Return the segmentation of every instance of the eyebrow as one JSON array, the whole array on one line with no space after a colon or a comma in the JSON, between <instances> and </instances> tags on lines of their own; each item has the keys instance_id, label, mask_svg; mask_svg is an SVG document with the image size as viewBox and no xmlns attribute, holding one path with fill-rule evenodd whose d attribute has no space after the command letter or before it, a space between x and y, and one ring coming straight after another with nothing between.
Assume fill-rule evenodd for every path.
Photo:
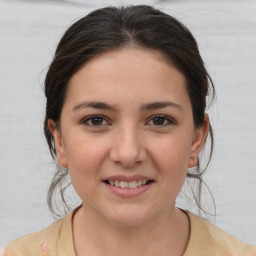
<instances>
[{"instance_id":1,"label":"eyebrow","mask_svg":"<svg viewBox=\"0 0 256 256\"><path fill-rule=\"evenodd\" d=\"M115 111L117 110L115 106L107 104L107 103L96 101L91 101L87 102L84 102L74 107L73 111L74 111L84 108L89 108L102 109Z\"/></svg>"},{"instance_id":2,"label":"eyebrow","mask_svg":"<svg viewBox=\"0 0 256 256\"><path fill-rule=\"evenodd\" d=\"M80 109L87 108L92 108L106 110L117 111L117 109L114 105L110 105L106 103L98 101L90 101L88 102L84 102L74 107L73 111L76 111ZM161 101L159 102L154 102L145 104L140 107L140 111L154 110L168 107L172 107L176 108L180 110L184 110L183 109L180 105L173 102L167 101Z\"/></svg>"},{"instance_id":3,"label":"eyebrow","mask_svg":"<svg viewBox=\"0 0 256 256\"><path fill-rule=\"evenodd\" d=\"M141 109L142 111L149 110L154 110L168 107L172 107L176 108L180 110L183 110L182 106L173 102L167 101L162 101L160 102L156 102L148 103L142 106Z\"/></svg>"}]
</instances>

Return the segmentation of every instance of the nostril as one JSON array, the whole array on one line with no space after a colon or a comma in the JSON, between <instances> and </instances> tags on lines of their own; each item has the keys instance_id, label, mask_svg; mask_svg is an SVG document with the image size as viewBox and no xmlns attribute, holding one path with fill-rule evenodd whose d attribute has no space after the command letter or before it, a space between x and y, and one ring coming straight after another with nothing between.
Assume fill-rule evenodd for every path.
<instances>
[{"instance_id":1,"label":"nostril","mask_svg":"<svg viewBox=\"0 0 256 256\"><path fill-rule=\"evenodd\" d=\"M136 139L130 140L132 139L127 139L121 138L117 145L113 146L113 147L110 152L110 160L114 162L116 164L121 165L125 168L130 168L135 166L144 162L147 156L146 151L145 153L145 148L139 145L138 144L138 140Z\"/></svg>"}]
</instances>

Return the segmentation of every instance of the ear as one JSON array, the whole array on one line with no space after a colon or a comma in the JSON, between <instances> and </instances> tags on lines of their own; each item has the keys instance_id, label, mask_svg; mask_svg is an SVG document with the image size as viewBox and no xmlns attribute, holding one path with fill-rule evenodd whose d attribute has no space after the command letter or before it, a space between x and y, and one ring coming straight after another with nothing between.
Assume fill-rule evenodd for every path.
<instances>
[{"instance_id":1,"label":"ear","mask_svg":"<svg viewBox=\"0 0 256 256\"><path fill-rule=\"evenodd\" d=\"M57 128L57 126L55 122L53 120L49 119L48 122L48 127L52 134L54 138L55 148L56 148L57 160L58 164L62 166L63 167L68 167L65 151L62 139L62 136L59 128Z\"/></svg>"},{"instance_id":2,"label":"ear","mask_svg":"<svg viewBox=\"0 0 256 256\"><path fill-rule=\"evenodd\" d=\"M188 167L191 168L197 165L197 161L198 155L200 152L203 146L208 133L209 125L209 119L208 114L205 113L204 116L204 121L203 125L195 129L193 141L191 147L190 157L188 161Z\"/></svg>"}]
</instances>

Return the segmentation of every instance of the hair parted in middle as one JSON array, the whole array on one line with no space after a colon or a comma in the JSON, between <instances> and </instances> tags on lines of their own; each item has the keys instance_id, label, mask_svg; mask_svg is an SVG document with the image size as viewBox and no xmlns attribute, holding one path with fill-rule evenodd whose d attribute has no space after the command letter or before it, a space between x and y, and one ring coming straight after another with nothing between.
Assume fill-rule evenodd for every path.
<instances>
[{"instance_id":1,"label":"hair parted in middle","mask_svg":"<svg viewBox=\"0 0 256 256\"><path fill-rule=\"evenodd\" d=\"M46 112L44 124L44 132L52 157L56 160L56 151L53 137L48 127L48 120L51 119L59 126L61 113L65 98L69 81L74 74L87 62L91 59L108 51L126 48L140 48L152 50L156 50L162 53L168 61L178 69L186 77L186 87L192 107L193 117L195 127L199 127L203 125L204 121L204 115L207 105L206 99L208 95L210 105L215 97L215 91L213 83L204 65L204 63L200 55L197 43L193 36L186 26L173 17L165 13L150 6L142 5L136 6L118 7L108 7L96 10L82 18L69 27L61 39L58 45L53 59L46 76L45 80ZM53 196L59 186L60 188L60 194L65 206L69 209L64 197L64 192L68 186L63 187L62 183L66 180L68 174L68 170L58 167L54 176L48 192L48 204L51 211L57 216L59 216L54 208ZM202 174L207 167L211 158L213 149L213 132L210 123L208 134L211 142L209 158L205 168L201 170L199 158L197 161L197 165L195 169L188 172L187 177L194 178L199 180L199 196L195 197L197 203L200 209L200 205L202 178Z\"/></svg>"}]
</instances>

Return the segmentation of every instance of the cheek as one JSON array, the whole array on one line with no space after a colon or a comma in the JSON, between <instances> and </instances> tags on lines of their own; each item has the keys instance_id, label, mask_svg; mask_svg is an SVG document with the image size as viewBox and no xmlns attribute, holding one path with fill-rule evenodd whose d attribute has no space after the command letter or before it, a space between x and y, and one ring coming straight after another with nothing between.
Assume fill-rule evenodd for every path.
<instances>
[{"instance_id":1,"label":"cheek","mask_svg":"<svg viewBox=\"0 0 256 256\"><path fill-rule=\"evenodd\" d=\"M155 155L155 166L157 166L158 172L159 182L162 188L161 193L163 198L168 199L168 203L169 202L175 201L177 197L183 186L186 179L188 168L187 156L181 148L174 145L170 146L167 142L166 147L159 148L159 149Z\"/></svg>"},{"instance_id":2,"label":"cheek","mask_svg":"<svg viewBox=\"0 0 256 256\"><path fill-rule=\"evenodd\" d=\"M163 182L170 182L179 186L183 183L187 173L189 156L190 152L190 148L191 144L187 136L186 139L179 136L170 136L170 138L166 138L161 141L156 141L154 148L155 149L151 148L151 153L152 159L154 163L159 171L160 177Z\"/></svg>"},{"instance_id":3,"label":"cheek","mask_svg":"<svg viewBox=\"0 0 256 256\"><path fill-rule=\"evenodd\" d=\"M89 137L85 138L84 136L77 136L72 140L68 140L73 142L65 145L65 150L67 157L68 166L70 173L73 179L79 180L83 177L97 179L97 174L106 156L107 152L106 147L102 141L93 140Z\"/></svg>"},{"instance_id":4,"label":"cheek","mask_svg":"<svg viewBox=\"0 0 256 256\"><path fill-rule=\"evenodd\" d=\"M70 177L74 188L79 196L84 202L88 200L88 198L92 200L96 200L98 196L91 192L94 191L96 186L101 182L100 175L101 165L104 160L106 155L106 151L103 146L104 145L99 145L95 142L90 144L88 140L85 140L84 143L78 142L80 143L74 143L67 148L67 152L68 158L67 158Z\"/></svg>"},{"instance_id":5,"label":"cheek","mask_svg":"<svg viewBox=\"0 0 256 256\"><path fill-rule=\"evenodd\" d=\"M175 136L170 135L170 137L164 138L161 140L156 140L154 144L152 145L151 150L155 156L155 159L159 159L160 162L169 164L169 166L181 166L183 165L187 167L187 162L189 158L191 146L191 139L187 136Z\"/></svg>"}]
</instances>

